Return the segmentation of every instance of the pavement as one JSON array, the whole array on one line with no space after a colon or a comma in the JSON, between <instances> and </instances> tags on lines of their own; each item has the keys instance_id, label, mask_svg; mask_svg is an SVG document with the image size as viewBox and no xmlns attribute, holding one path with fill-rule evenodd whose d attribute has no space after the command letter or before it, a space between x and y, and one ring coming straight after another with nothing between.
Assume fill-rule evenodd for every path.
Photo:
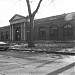
<instances>
[{"instance_id":1,"label":"pavement","mask_svg":"<svg viewBox=\"0 0 75 75\"><path fill-rule=\"evenodd\" d=\"M0 75L74 75L75 73L75 56L61 55L51 54L53 55L49 54L42 54L42 55L27 57L25 58L27 59L18 58L11 56L4 55L0 55Z\"/></svg>"}]
</instances>

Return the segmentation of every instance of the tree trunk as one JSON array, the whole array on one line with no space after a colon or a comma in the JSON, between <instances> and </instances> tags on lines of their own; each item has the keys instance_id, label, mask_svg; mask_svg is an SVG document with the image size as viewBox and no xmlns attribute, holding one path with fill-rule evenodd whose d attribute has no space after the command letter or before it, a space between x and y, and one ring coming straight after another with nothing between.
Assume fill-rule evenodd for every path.
<instances>
[{"instance_id":1,"label":"tree trunk","mask_svg":"<svg viewBox=\"0 0 75 75\"><path fill-rule=\"evenodd\" d=\"M34 30L33 25L34 27L34 19L31 15L30 17L30 21L29 25L30 23L30 28L29 35L30 39L28 41L28 47L34 47L33 37L34 35Z\"/></svg>"},{"instance_id":2,"label":"tree trunk","mask_svg":"<svg viewBox=\"0 0 75 75\"><path fill-rule=\"evenodd\" d=\"M29 35L29 39L27 40L28 42L28 47L34 47L33 37L34 31L34 27L33 29L34 23L34 18L39 8L42 1L43 0L40 0L36 9L33 13L31 13L31 9L30 5L29 0L26 0L28 8L29 17L30 21L30 28Z\"/></svg>"}]
</instances>

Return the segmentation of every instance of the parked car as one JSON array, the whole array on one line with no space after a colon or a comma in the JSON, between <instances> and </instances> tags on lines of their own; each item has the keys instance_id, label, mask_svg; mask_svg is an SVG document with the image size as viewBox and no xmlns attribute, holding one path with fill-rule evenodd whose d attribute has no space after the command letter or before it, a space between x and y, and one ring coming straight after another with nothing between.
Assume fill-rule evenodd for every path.
<instances>
[{"instance_id":1,"label":"parked car","mask_svg":"<svg viewBox=\"0 0 75 75\"><path fill-rule=\"evenodd\" d=\"M8 49L10 45L9 44L4 42L0 42L0 51L4 51L8 50Z\"/></svg>"}]
</instances>

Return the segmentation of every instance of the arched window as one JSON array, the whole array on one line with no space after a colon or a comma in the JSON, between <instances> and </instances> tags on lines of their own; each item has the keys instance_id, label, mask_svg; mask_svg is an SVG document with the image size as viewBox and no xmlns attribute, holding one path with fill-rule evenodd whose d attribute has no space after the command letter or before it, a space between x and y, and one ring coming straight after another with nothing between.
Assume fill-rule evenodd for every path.
<instances>
[{"instance_id":1,"label":"arched window","mask_svg":"<svg viewBox=\"0 0 75 75\"><path fill-rule=\"evenodd\" d=\"M41 40L45 40L46 38L46 32L45 27L40 27L39 30L39 39Z\"/></svg>"},{"instance_id":2,"label":"arched window","mask_svg":"<svg viewBox=\"0 0 75 75\"><path fill-rule=\"evenodd\" d=\"M3 42L4 38L4 32L1 32L1 39Z\"/></svg>"},{"instance_id":3,"label":"arched window","mask_svg":"<svg viewBox=\"0 0 75 75\"><path fill-rule=\"evenodd\" d=\"M9 35L7 30L6 32L6 35L5 36L7 41L9 39Z\"/></svg>"},{"instance_id":4,"label":"arched window","mask_svg":"<svg viewBox=\"0 0 75 75\"><path fill-rule=\"evenodd\" d=\"M68 25L65 25L63 31L64 29L63 36L64 40L72 40L73 38L73 29L71 25L70 24L66 24Z\"/></svg>"},{"instance_id":5,"label":"arched window","mask_svg":"<svg viewBox=\"0 0 75 75\"><path fill-rule=\"evenodd\" d=\"M51 27L50 28L50 40L57 40L58 38L58 30L57 26L53 26Z\"/></svg>"},{"instance_id":6,"label":"arched window","mask_svg":"<svg viewBox=\"0 0 75 75\"><path fill-rule=\"evenodd\" d=\"M64 28L72 28L72 26L68 24L69 25L65 25Z\"/></svg>"},{"instance_id":7,"label":"arched window","mask_svg":"<svg viewBox=\"0 0 75 75\"><path fill-rule=\"evenodd\" d=\"M15 31L15 41L21 41L21 28L19 27L17 27Z\"/></svg>"}]
</instances>

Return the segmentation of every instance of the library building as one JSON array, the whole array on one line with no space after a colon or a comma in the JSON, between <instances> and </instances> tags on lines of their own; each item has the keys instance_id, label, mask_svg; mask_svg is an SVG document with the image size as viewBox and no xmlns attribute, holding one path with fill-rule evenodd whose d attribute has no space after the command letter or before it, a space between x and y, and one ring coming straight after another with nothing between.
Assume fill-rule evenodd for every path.
<instances>
[{"instance_id":1,"label":"library building","mask_svg":"<svg viewBox=\"0 0 75 75\"><path fill-rule=\"evenodd\" d=\"M64 14L63 14L55 16L48 17L34 20L34 28L33 28L34 30L33 35L34 33L33 37L33 40L36 41L40 40L51 41L71 41L75 40L75 12L70 13ZM30 26L28 22L28 18L27 17L16 14L9 20L10 23L11 24L3 27L0 27L0 41L27 41L29 37L29 33L28 35L30 27Z\"/></svg>"}]
</instances>

